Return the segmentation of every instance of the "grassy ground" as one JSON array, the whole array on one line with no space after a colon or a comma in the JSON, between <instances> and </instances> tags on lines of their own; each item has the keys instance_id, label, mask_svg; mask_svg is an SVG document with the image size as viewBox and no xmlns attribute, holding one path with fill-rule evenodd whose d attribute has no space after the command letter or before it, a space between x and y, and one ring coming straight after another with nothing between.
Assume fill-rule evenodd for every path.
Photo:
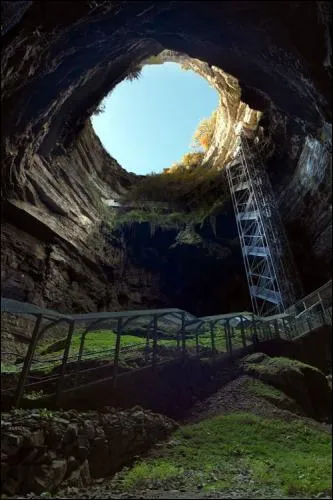
<instances>
[{"instance_id":1,"label":"grassy ground","mask_svg":"<svg viewBox=\"0 0 333 500\"><path fill-rule=\"evenodd\" d=\"M281 420L264 418L247 413L237 413L204 420L197 424L184 426L173 435L171 442L154 451L147 457L138 461L133 467L118 474L115 479L115 487L127 491L151 488L177 489L232 492L237 493L244 498L250 498L280 494L299 495L310 498L322 492L331 492L331 439L329 433L312 428L301 421L285 422Z\"/></svg>"},{"instance_id":2,"label":"grassy ground","mask_svg":"<svg viewBox=\"0 0 333 500\"><path fill-rule=\"evenodd\" d=\"M308 365L297 360L284 357L272 357L266 356L259 362L256 361L256 356L259 354L254 354L244 358L244 365L247 372L255 374L262 377L272 375L280 375L282 376L291 372L292 371L301 375L303 375L302 368L307 368L319 372L321 371L318 368Z\"/></svg>"},{"instance_id":3,"label":"grassy ground","mask_svg":"<svg viewBox=\"0 0 333 500\"><path fill-rule=\"evenodd\" d=\"M98 330L100 331L90 332L86 335L83 353L83 359L108 359L113 358L116 341L116 334L110 330ZM43 371L47 373L60 364L60 360L55 358L61 358L65 349L61 346L53 352L45 355L41 354L52 345L59 343L62 339L40 343L37 347L35 358L44 363L35 363L35 369ZM131 346L137 346L136 352L140 353L144 353L145 342L145 338L132 335L122 335L121 342L120 359L124 361L131 355L125 349ZM216 326L214 335L215 337L215 346L218 352L226 352L226 342L224 329ZM81 332L75 332L72 339L69 357L75 361L79 352L81 337ZM211 349L212 345L210 331L199 333L199 343L201 347ZM1 363L1 372L18 372L22 369L22 364L9 364ZM235 328L232 335L232 344L233 348L242 347L241 331ZM158 339L158 346L171 347L176 347L176 337L174 340L162 339ZM195 338L186 338L186 346L193 349L197 346Z\"/></svg>"},{"instance_id":4,"label":"grassy ground","mask_svg":"<svg viewBox=\"0 0 333 500\"><path fill-rule=\"evenodd\" d=\"M279 408L289 410L297 414L303 415L304 413L295 400L288 396L282 391L270 385L255 379L249 379L244 385L250 393L257 397L262 398Z\"/></svg>"},{"instance_id":5,"label":"grassy ground","mask_svg":"<svg viewBox=\"0 0 333 500\"><path fill-rule=\"evenodd\" d=\"M90 332L86 335L83 350L82 359L87 360L95 359L106 360L111 360L114 356L114 351L116 344L116 334L110 330L99 330L101 331ZM37 352L41 361L45 360L45 363L43 364L36 364L36 367L45 371L50 371L56 366L60 364L60 360L54 361L50 363L46 361L47 359L56 358L61 358L65 349L62 348L44 356L40 354L54 342L38 346ZM123 335L121 339L121 349L131 346L138 346L138 349L144 348L145 340L139 337L128 335ZM69 357L71 361L76 361L78 357L82 334L79 332L75 332L73 336L69 353ZM120 351L120 359L123 359L122 351Z\"/></svg>"}]
</instances>

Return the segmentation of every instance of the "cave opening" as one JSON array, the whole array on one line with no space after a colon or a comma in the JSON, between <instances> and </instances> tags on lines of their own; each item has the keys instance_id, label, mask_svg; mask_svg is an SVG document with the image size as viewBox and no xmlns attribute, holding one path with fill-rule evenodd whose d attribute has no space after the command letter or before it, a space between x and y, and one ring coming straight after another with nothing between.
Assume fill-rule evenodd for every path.
<instances>
[{"instance_id":1,"label":"cave opening","mask_svg":"<svg viewBox=\"0 0 333 500\"><path fill-rule=\"evenodd\" d=\"M218 93L204 78L183 64L165 60L162 55L150 57L134 70L105 97L91 117L93 128L107 152L119 162L127 171L141 175L162 171L179 161L188 151L203 151L203 146L194 144L192 137L200 121L212 115L218 105Z\"/></svg>"},{"instance_id":2,"label":"cave opening","mask_svg":"<svg viewBox=\"0 0 333 500\"><path fill-rule=\"evenodd\" d=\"M135 177L127 192L113 199L104 199L103 223L107 233L113 232L115 238L122 234L131 262L159 276L161 295L164 299L158 305L173 306L188 310L194 313L211 314L221 311L221 302L223 311L249 309L250 305L245 289L245 278L239 270L241 255L238 244L236 224L233 216L225 217L225 209L230 210L231 201L224 166L236 153L238 136L243 126L250 130L256 130L262 113L241 101L241 90L237 79L227 74L221 69L181 53L165 50L156 56L151 56L140 65L133 68L129 76L135 83L146 66L152 65L154 69L165 64L180 65L183 72L196 74L213 88L218 98L217 106L208 118L202 119L194 134L191 151L183 155L181 159L161 172ZM98 133L97 119L104 117L108 97L99 104L92 118L94 129ZM228 296L221 294L220 287L211 286L216 279L223 283L228 282ZM241 300L233 294L234 284L242 287ZM127 147L131 148L131 134L126 132ZM225 258L228 262L228 270L221 263ZM126 294L122 294L121 306L131 301L123 301ZM186 105L181 112L186 114ZM174 88L172 94L178 91Z\"/></svg>"},{"instance_id":3,"label":"cave opening","mask_svg":"<svg viewBox=\"0 0 333 500\"><path fill-rule=\"evenodd\" d=\"M328 209L331 198L329 183L330 166L323 168L324 175L315 177L310 173L308 183L302 183L303 168L299 161L307 137L324 142L330 137L330 60L325 32L330 25L330 18L318 15L316 2L289 2L282 10L278 2L235 3L231 2L125 2L118 5L107 2L65 2L46 1L25 3L3 26L3 191L7 208L3 230L5 282L2 289L5 296L17 289L24 300L63 311L83 310L107 309L135 308L179 306L199 314L246 309L248 298L232 208L229 199L203 220L195 197L181 196L189 211L172 207L173 213L196 213L199 229L181 219L176 221L182 227L161 228L161 220L167 221L162 206L155 209L154 219L142 209L117 232L108 231L113 222L107 201L121 202L140 180L106 152L91 126L90 118L103 98L143 61L164 51L173 62L182 57L220 87L216 134L204 156L211 171L224 164L233 150L238 112L263 128L263 152L294 252L299 262L306 291L311 291L329 278L331 214ZM223 187L213 175L207 182L217 192ZM45 242L33 228L48 231L47 250ZM212 205L203 188L200 197ZM317 43L310 43L308 35L310 31ZM209 239L209 249L201 243ZM122 209L113 207L118 215Z\"/></svg>"}]
</instances>

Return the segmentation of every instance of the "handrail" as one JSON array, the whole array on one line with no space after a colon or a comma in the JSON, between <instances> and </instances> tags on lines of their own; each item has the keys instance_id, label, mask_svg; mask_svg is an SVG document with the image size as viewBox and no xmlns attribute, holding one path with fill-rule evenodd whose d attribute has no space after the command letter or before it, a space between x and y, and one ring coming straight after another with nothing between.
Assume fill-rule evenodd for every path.
<instances>
[{"instance_id":1,"label":"handrail","mask_svg":"<svg viewBox=\"0 0 333 500\"><path fill-rule=\"evenodd\" d=\"M177 316L182 316L183 320L178 331L174 333L175 349L169 352L173 359L185 360L189 356L211 356L212 363L216 362L216 337L214 332L219 322L224 331L225 345L225 353L233 357L234 350L238 348L235 342L235 329L241 329L241 342L244 349L255 343L276 338L285 338L293 340L306 333L324 325L332 324L331 304L325 307L321 299L297 315L290 312L267 317L260 317L248 312L203 317L199 318L179 309L152 310L135 312L137 316L149 316L155 318L153 323L147 331L147 338L144 342L131 345L121 346L121 337L126 334L121 327L117 333L117 345L103 352L110 356L110 363L99 367L77 369L70 373L66 373L66 368L78 356L69 356L72 332L67 335L65 354L61 359L60 372L48 376L36 382L31 381L30 371L35 366L41 363L52 364L55 360L55 356L48 360L36 360L34 355L38 342L41 338L40 333L43 329L42 324L45 317L40 310L32 337L16 391L17 395L16 406L20 406L23 395L24 389L31 388L51 380L56 381L58 400L63 388L64 380L76 376L74 386L79 387L87 385L86 383L76 385L78 375L92 373L109 366L114 366L118 363L120 350L122 353L134 351L143 352L148 351L152 354L151 358L145 356L145 363L151 363L153 369L164 361L158 361L156 357L158 342L163 339L157 334L157 330L164 330L164 325L158 325L158 319L168 319L168 315L173 325ZM47 327L51 327L62 321L69 323L80 322L85 315L65 315L47 310L46 319L52 317L54 324ZM19 302L21 315L36 317L38 308L29 304L22 306ZM211 332L207 345L202 344L199 340L199 329L207 324ZM91 324L95 323L99 314L105 319L115 314L121 324L120 313L97 313L88 315ZM328 288L331 280L304 299L311 297ZM187 343L195 337L197 346L189 348ZM115 386L116 379L123 375L114 370L113 382ZM85 352L83 358L88 359L93 352ZM2 394L10 392L12 388L1 389ZM121 317L126 319L126 311L121 311ZM2 311L6 313L6 304L2 303ZM153 346L149 347L149 339L153 340ZM134 311L130 311L129 317L134 317ZM182 340L181 348L179 342L181 332ZM193 324L197 324L197 328L193 329ZM111 353L115 359L112 363ZM11 301L11 306L13 310L13 301Z\"/></svg>"}]
</instances>

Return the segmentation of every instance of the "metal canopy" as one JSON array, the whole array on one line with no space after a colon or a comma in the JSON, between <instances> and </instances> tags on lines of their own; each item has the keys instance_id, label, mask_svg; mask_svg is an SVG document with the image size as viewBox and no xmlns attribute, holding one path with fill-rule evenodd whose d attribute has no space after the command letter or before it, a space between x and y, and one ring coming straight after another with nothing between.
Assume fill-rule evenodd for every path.
<instances>
[{"instance_id":1,"label":"metal canopy","mask_svg":"<svg viewBox=\"0 0 333 500\"><path fill-rule=\"evenodd\" d=\"M111 329L116 329L118 324L118 320L122 319L126 320L126 327L137 327L148 326L155 316L163 325L180 329L184 320L184 326L188 322L196 320L195 316L187 312L177 308L163 309L157 309L130 311L108 312L101 312L77 314L64 314L48 309L39 307L31 304L10 299L1 298L1 312L5 312L27 316L35 316L42 315L46 320L57 321L62 320L66 322L70 322L74 321L87 326L93 323L100 327L102 323L104 327L107 321L107 326Z\"/></svg>"}]
</instances>

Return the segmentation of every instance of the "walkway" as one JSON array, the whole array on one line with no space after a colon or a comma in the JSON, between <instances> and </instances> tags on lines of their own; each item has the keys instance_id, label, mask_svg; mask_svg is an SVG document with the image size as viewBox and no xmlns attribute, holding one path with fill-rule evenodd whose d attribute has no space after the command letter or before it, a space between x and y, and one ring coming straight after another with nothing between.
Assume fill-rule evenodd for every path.
<instances>
[{"instance_id":1,"label":"walkway","mask_svg":"<svg viewBox=\"0 0 333 500\"><path fill-rule=\"evenodd\" d=\"M14 386L6 386L2 391L2 395L15 393L15 405L19 406L25 391L33 390L49 382L58 398L69 380L74 380L73 387L79 387L87 384L87 377L94 377L90 381L112 377L112 386L116 384L117 379L132 369L149 366L155 371L157 365L174 360L192 357L211 358L212 363L223 354L230 356L237 350L245 349L254 343L279 337L283 337L291 340L322 325L332 324L331 280L322 287L303 299L301 313L298 303L285 313L267 317L260 317L250 312L243 312L201 317L197 317L181 309L164 309L76 314L65 314L10 299L1 298L1 312L29 319L34 321L32 334L26 337L30 339L28 351L21 366L17 365L20 373L12 376ZM53 337L63 340L61 356L39 356L41 343L50 337L50 332L60 328ZM106 332L110 337L110 347L103 347L101 353L84 349L87 338L97 338L98 332ZM79 338L79 349L73 353L73 337ZM49 368L49 375L36 375L36 372Z\"/></svg>"}]
</instances>

